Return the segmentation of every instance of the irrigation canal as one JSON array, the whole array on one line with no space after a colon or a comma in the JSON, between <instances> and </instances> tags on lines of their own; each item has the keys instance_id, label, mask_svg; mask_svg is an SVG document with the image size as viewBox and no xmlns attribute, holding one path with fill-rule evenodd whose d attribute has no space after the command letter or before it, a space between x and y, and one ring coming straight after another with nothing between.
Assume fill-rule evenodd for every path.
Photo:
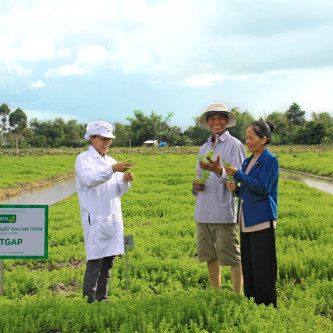
<instances>
[{"instance_id":1,"label":"irrigation canal","mask_svg":"<svg viewBox=\"0 0 333 333\"><path fill-rule=\"evenodd\" d=\"M312 176L305 174L297 172L284 170L280 170L280 178L283 179L299 181L307 184L311 187L313 187L325 192L327 192L333 194L333 178L332 180L328 179L322 179L318 177Z\"/></svg>"},{"instance_id":2,"label":"irrigation canal","mask_svg":"<svg viewBox=\"0 0 333 333\"><path fill-rule=\"evenodd\" d=\"M27 192L19 196L4 200L0 201L0 204L7 205L52 205L58 201L60 201L67 197L76 192L76 184L75 179L67 182L62 183L58 183L50 187L45 188Z\"/></svg>"},{"instance_id":3,"label":"irrigation canal","mask_svg":"<svg viewBox=\"0 0 333 333\"><path fill-rule=\"evenodd\" d=\"M75 180L73 180L68 182L56 184L54 186L39 190L28 192L16 197L1 201L0 200L0 204L5 205L52 205L58 201L62 200L67 197L76 192L76 187ZM297 173L284 170L280 170L280 178L285 179L294 180L306 183L310 186L329 193L333 194L333 180L323 180L319 178Z\"/></svg>"}]
</instances>

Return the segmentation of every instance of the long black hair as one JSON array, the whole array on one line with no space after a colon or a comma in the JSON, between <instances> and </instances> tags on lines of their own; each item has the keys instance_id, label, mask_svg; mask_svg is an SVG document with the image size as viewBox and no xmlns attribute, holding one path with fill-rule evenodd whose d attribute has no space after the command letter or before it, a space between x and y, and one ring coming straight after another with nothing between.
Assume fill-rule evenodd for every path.
<instances>
[{"instance_id":1,"label":"long black hair","mask_svg":"<svg viewBox=\"0 0 333 333\"><path fill-rule=\"evenodd\" d=\"M270 121L266 120L268 121L256 121L250 124L247 128L252 127L255 133L261 138L266 137L266 140L265 145L269 144L271 141L271 134L274 130L276 126Z\"/></svg>"}]
</instances>

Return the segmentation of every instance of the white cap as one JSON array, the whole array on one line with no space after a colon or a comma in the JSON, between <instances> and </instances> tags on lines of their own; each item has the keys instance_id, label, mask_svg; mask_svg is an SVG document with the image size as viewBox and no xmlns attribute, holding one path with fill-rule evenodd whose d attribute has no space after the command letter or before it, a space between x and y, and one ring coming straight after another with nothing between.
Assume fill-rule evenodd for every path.
<instances>
[{"instance_id":1,"label":"white cap","mask_svg":"<svg viewBox=\"0 0 333 333\"><path fill-rule=\"evenodd\" d=\"M208 106L206 111L200 116L199 122L199 126L204 128L210 130L207 121L208 116L215 113L222 113L226 115L229 119L229 123L225 126L229 128L236 125L236 116L233 112L229 111L226 105L222 103L213 103Z\"/></svg>"},{"instance_id":2,"label":"white cap","mask_svg":"<svg viewBox=\"0 0 333 333\"><path fill-rule=\"evenodd\" d=\"M97 135L108 138L116 138L113 134L113 126L110 124L104 121L93 121L95 122L91 122L87 125L86 132L86 133L84 137L86 140L90 140L90 136Z\"/></svg>"}]
</instances>

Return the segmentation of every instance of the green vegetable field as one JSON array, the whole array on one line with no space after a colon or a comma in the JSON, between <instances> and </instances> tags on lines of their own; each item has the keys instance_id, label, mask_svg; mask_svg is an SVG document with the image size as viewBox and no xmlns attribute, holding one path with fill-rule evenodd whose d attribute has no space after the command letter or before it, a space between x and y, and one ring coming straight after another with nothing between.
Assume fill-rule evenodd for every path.
<instances>
[{"instance_id":1,"label":"green vegetable field","mask_svg":"<svg viewBox=\"0 0 333 333\"><path fill-rule=\"evenodd\" d=\"M280 166L287 169L296 170L307 173L319 175L320 176L333 177L332 163L333 159L333 151L328 151L320 154L312 152L307 153L285 154L276 154L279 159Z\"/></svg>"},{"instance_id":2,"label":"green vegetable field","mask_svg":"<svg viewBox=\"0 0 333 333\"><path fill-rule=\"evenodd\" d=\"M40 179L49 180L55 179L62 176L71 171L73 172L73 161L75 161L75 156L66 155L56 156L49 156L28 156L13 158L15 157L3 156L0 157L1 169L0 179L2 188L17 187L27 182L39 181Z\"/></svg>"},{"instance_id":3,"label":"green vegetable field","mask_svg":"<svg viewBox=\"0 0 333 333\"><path fill-rule=\"evenodd\" d=\"M134 165L132 170L135 175L135 180L129 192L122 197L122 205L125 234L134 236L134 248L128 250L128 292L126 288L126 255L118 257L113 268L109 291L110 303L99 303L87 304L82 298L82 283L85 266L85 255L77 194L49 207L49 258L45 260L4 259L4 296L0 298L0 332L48 332L132 332L333 332L333 238L332 195L293 181L279 180L277 239L278 278L278 308L259 306L242 295L237 295L232 292L230 269L225 267L222 272L222 290L215 290L210 287L205 264L200 264L196 257L196 229L193 217L195 200L191 192L197 158L196 154L156 154L152 155L145 154L121 155L124 159L131 159ZM75 155L62 156L48 156L53 161L49 166L50 175L73 171ZM33 172L29 172L17 181L12 173L6 186L28 181ZM24 165L26 157L20 157L20 164ZM0 161L2 166L5 156L1 156ZM332 165L327 175L333 174ZM280 158L290 154L279 153ZM40 158L39 165L43 169L43 163ZM313 157L306 162L316 161ZM25 167L21 170L34 170ZM13 156L5 158L17 159Z\"/></svg>"}]
</instances>

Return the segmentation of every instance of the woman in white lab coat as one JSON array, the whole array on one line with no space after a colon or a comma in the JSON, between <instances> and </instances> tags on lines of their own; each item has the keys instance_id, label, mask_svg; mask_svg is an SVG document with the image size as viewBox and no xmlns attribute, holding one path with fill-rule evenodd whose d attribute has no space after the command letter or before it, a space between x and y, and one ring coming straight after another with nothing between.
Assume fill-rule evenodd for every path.
<instances>
[{"instance_id":1,"label":"woman in white lab coat","mask_svg":"<svg viewBox=\"0 0 333 333\"><path fill-rule=\"evenodd\" d=\"M112 125L102 121L97 121L88 124L85 139L90 140L91 144L88 150L78 155L75 165L77 190L80 204L80 208L87 262L83 285L83 294L87 299L88 303L97 300L109 301L107 295L111 269L116 255L124 253L123 230L121 203L120 197L129 190L134 176L132 172L126 173L122 173L131 167L130 163L118 162L106 154L111 144L114 137L112 130Z\"/></svg>"}]
</instances>

